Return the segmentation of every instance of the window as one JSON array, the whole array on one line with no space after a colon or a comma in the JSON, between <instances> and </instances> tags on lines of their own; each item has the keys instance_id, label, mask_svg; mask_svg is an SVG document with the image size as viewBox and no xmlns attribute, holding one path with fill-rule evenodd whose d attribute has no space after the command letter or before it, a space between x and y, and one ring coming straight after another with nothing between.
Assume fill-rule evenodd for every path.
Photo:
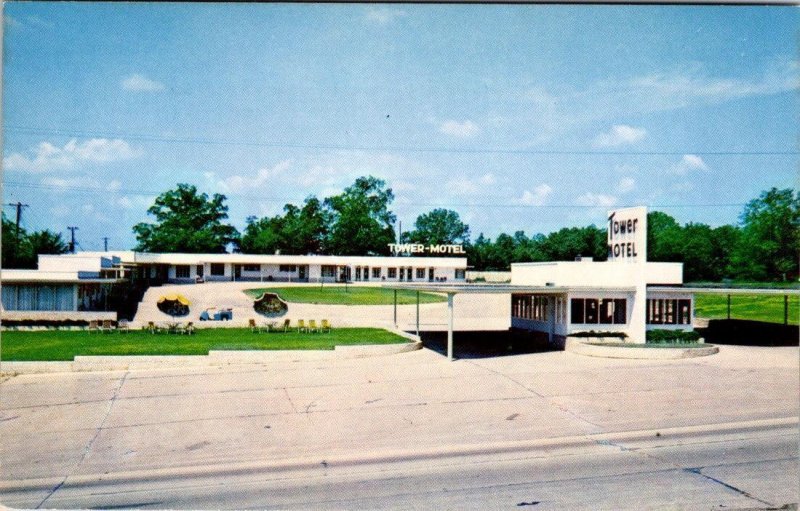
<instances>
[{"instance_id":1,"label":"window","mask_svg":"<svg viewBox=\"0 0 800 511\"><path fill-rule=\"evenodd\" d=\"M377 279L381 277L381 268L372 268L372 278L376 278Z\"/></svg>"},{"instance_id":2,"label":"window","mask_svg":"<svg viewBox=\"0 0 800 511\"><path fill-rule=\"evenodd\" d=\"M580 324L584 323L584 309L585 303L584 299L574 299L574 297L571 301L571 324Z\"/></svg>"},{"instance_id":3,"label":"window","mask_svg":"<svg viewBox=\"0 0 800 511\"><path fill-rule=\"evenodd\" d=\"M297 269L296 265L280 265L279 267L279 271L282 272L289 273L293 273L297 271Z\"/></svg>"},{"instance_id":4,"label":"window","mask_svg":"<svg viewBox=\"0 0 800 511\"><path fill-rule=\"evenodd\" d=\"M585 299L585 323L590 324L594 324L598 323L598 299Z\"/></svg>"},{"instance_id":5,"label":"window","mask_svg":"<svg viewBox=\"0 0 800 511\"><path fill-rule=\"evenodd\" d=\"M177 265L176 264L175 269L176 278L189 278L190 276L190 269L189 265Z\"/></svg>"},{"instance_id":6,"label":"window","mask_svg":"<svg viewBox=\"0 0 800 511\"><path fill-rule=\"evenodd\" d=\"M223 276L225 273L225 264L223 263L211 263L210 266L210 274L214 276Z\"/></svg>"},{"instance_id":7,"label":"window","mask_svg":"<svg viewBox=\"0 0 800 511\"><path fill-rule=\"evenodd\" d=\"M463 269L456 269L455 272L455 279L465 279L465 270Z\"/></svg>"},{"instance_id":8,"label":"window","mask_svg":"<svg viewBox=\"0 0 800 511\"><path fill-rule=\"evenodd\" d=\"M417 268L416 271L416 278L419 279L424 279L425 277L425 268Z\"/></svg>"},{"instance_id":9,"label":"window","mask_svg":"<svg viewBox=\"0 0 800 511\"><path fill-rule=\"evenodd\" d=\"M244 264L242 268L244 270L242 271L253 272L260 272L261 268L259 264Z\"/></svg>"},{"instance_id":10,"label":"window","mask_svg":"<svg viewBox=\"0 0 800 511\"><path fill-rule=\"evenodd\" d=\"M323 265L321 268L321 276L324 277L328 278L332 278L336 276L336 267L332 265Z\"/></svg>"},{"instance_id":11,"label":"window","mask_svg":"<svg viewBox=\"0 0 800 511\"><path fill-rule=\"evenodd\" d=\"M512 299L512 315L518 318L539 321L548 321L548 297L540 295L514 295Z\"/></svg>"},{"instance_id":12,"label":"window","mask_svg":"<svg viewBox=\"0 0 800 511\"><path fill-rule=\"evenodd\" d=\"M647 299L646 312L646 324L688 325L691 324L691 300L687 299Z\"/></svg>"},{"instance_id":13,"label":"window","mask_svg":"<svg viewBox=\"0 0 800 511\"><path fill-rule=\"evenodd\" d=\"M571 315L570 320L572 324L626 324L627 320L626 299L574 298L571 301Z\"/></svg>"},{"instance_id":14,"label":"window","mask_svg":"<svg viewBox=\"0 0 800 511\"><path fill-rule=\"evenodd\" d=\"M397 278L397 268L388 268L388 278Z\"/></svg>"}]
</instances>

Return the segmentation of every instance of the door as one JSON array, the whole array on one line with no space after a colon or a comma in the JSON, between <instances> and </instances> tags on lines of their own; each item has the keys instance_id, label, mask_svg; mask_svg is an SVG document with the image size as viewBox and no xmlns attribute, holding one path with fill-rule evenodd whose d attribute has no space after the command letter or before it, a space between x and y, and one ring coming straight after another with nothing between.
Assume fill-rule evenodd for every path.
<instances>
[{"instance_id":1,"label":"door","mask_svg":"<svg viewBox=\"0 0 800 511\"><path fill-rule=\"evenodd\" d=\"M307 277L307 266L303 265L299 265L301 266L298 266L298 279L302 281L304 281Z\"/></svg>"},{"instance_id":2,"label":"door","mask_svg":"<svg viewBox=\"0 0 800 511\"><path fill-rule=\"evenodd\" d=\"M241 265L235 264L234 267L234 280L237 280L241 278Z\"/></svg>"},{"instance_id":3,"label":"door","mask_svg":"<svg viewBox=\"0 0 800 511\"><path fill-rule=\"evenodd\" d=\"M432 282L433 280L434 282L434 268L430 267L428 271L428 280Z\"/></svg>"}]
</instances>

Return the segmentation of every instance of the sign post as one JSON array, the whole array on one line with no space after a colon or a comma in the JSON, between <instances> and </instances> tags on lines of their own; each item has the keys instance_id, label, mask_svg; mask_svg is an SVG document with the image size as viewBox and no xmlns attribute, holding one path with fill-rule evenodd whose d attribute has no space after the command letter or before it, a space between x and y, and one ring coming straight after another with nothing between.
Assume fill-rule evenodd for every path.
<instances>
[{"instance_id":1,"label":"sign post","mask_svg":"<svg viewBox=\"0 0 800 511\"><path fill-rule=\"evenodd\" d=\"M608 211L607 220L608 261L630 265L627 271L631 273L631 279L635 284L635 293L632 298L630 310L628 336L633 343L646 343L646 319L647 289L646 280L647 244L647 207L634 207Z\"/></svg>"}]
</instances>

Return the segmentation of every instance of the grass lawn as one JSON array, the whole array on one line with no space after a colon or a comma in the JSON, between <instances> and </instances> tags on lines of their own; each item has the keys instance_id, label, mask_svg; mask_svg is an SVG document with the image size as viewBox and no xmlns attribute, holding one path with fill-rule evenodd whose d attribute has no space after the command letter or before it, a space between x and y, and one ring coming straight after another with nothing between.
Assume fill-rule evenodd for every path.
<instances>
[{"instance_id":1,"label":"grass lawn","mask_svg":"<svg viewBox=\"0 0 800 511\"><path fill-rule=\"evenodd\" d=\"M731 319L753 320L783 324L784 316L784 295L731 295ZM717 319L727 319L727 295L697 293L695 297L695 315L700 318ZM800 320L800 296L789 296L789 323L797 325Z\"/></svg>"},{"instance_id":2,"label":"grass lawn","mask_svg":"<svg viewBox=\"0 0 800 511\"><path fill-rule=\"evenodd\" d=\"M260 297L264 292L276 293L283 301L298 303L352 305L393 305L394 290L377 287L355 286L336 286L314 286L274 287L250 289L243 291L248 295L254 298ZM397 290L397 301L398 305L416 304L417 291L409 290ZM419 292L420 304L446 302L446 296L425 292Z\"/></svg>"},{"instance_id":3,"label":"grass lawn","mask_svg":"<svg viewBox=\"0 0 800 511\"><path fill-rule=\"evenodd\" d=\"M131 331L125 334L117 332L108 334L83 331L3 331L0 340L0 359L7 361L71 361L75 355L207 355L209 350L330 350L339 345L391 344L409 342L404 338L382 329L370 328L335 328L329 333L253 333L249 329L219 328L218 329L197 329L194 335L156 334L140 331Z\"/></svg>"}]
</instances>

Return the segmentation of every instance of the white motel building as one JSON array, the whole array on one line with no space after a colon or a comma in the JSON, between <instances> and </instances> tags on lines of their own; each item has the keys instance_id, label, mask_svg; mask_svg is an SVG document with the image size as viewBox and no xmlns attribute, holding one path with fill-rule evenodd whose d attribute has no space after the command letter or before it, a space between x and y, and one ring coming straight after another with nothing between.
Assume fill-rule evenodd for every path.
<instances>
[{"instance_id":1,"label":"white motel building","mask_svg":"<svg viewBox=\"0 0 800 511\"><path fill-rule=\"evenodd\" d=\"M284 255L145 253L128 251L124 252L85 252L57 255L38 255L38 270L1 270L0 278L4 319L43 319L29 312L71 312L68 319L82 319L97 316L81 312L108 311L108 298L113 286L131 281L149 284L175 283L196 284L231 281L319 283L324 282L464 282L467 262L464 257L395 257L304 255Z\"/></svg>"}]
</instances>

